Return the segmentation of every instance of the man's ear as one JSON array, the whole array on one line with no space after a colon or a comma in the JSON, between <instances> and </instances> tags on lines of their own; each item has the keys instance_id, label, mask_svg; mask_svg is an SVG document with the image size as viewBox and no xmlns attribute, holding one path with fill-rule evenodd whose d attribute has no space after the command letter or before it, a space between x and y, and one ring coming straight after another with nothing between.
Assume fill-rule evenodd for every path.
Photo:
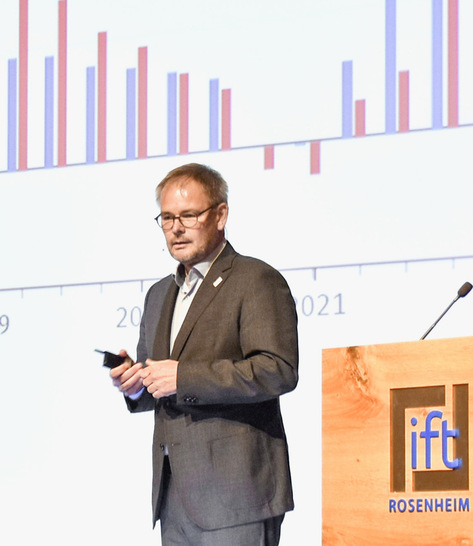
<instances>
[{"instance_id":1,"label":"man's ear","mask_svg":"<svg viewBox=\"0 0 473 546\"><path fill-rule=\"evenodd\" d=\"M225 227L227 221L229 208L227 203L220 203L217 207L216 211L217 213L218 229L219 231L223 231Z\"/></svg>"}]
</instances>

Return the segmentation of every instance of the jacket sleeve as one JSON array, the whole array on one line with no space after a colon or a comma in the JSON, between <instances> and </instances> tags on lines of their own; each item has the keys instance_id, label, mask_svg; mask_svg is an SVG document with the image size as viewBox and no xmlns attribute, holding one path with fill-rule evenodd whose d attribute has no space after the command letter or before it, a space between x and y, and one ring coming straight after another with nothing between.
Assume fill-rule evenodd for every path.
<instances>
[{"instance_id":1,"label":"jacket sleeve","mask_svg":"<svg viewBox=\"0 0 473 546\"><path fill-rule=\"evenodd\" d=\"M155 284L146 295L144 303L143 314L140 326L140 333L137 348L137 355L136 362L144 363L148 356L148 348L149 342L148 338L149 336L148 317L151 311L150 306L150 296L156 288ZM140 397L135 399L125 396L125 401L130 412L134 412L151 411L155 409L156 404L156 400L144 388Z\"/></svg>"}]
</instances>

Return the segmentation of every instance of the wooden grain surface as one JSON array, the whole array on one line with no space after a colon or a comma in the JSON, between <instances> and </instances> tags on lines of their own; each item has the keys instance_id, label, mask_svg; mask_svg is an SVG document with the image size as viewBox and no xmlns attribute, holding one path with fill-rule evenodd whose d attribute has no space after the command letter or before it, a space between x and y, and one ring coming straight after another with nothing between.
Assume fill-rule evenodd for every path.
<instances>
[{"instance_id":1,"label":"wooden grain surface","mask_svg":"<svg viewBox=\"0 0 473 546\"><path fill-rule=\"evenodd\" d=\"M322 490L323 506L323 545L357 545L404 544L473 545L473 503L470 499L470 511L448 511L389 513L389 500L434 498L441 499L470 498L471 478L470 470L470 490L462 491L412 492L411 467L406 465L406 492L393 494L390 489L390 393L393 388L445 385L448 394L453 384L469 384L469 416L473 407L473 337L323 350L323 446L322 451L323 467ZM450 399L447 394L446 406L439 409L451 416ZM472 438L470 416L469 451L473 455L471 448Z\"/></svg>"}]
</instances>

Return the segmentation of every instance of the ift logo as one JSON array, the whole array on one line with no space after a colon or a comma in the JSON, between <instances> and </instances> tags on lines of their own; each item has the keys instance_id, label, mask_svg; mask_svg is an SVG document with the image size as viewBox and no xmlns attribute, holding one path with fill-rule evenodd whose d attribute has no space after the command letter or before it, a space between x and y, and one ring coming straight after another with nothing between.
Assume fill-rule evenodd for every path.
<instances>
[{"instance_id":1,"label":"ift logo","mask_svg":"<svg viewBox=\"0 0 473 546\"><path fill-rule=\"evenodd\" d=\"M468 405L469 389L467 383L451 386L451 401L446 408L446 386L433 386L409 388L391 389L391 492L405 492L407 483L412 484L412 492L464 491L469 489L469 409Z\"/></svg>"}]
</instances>

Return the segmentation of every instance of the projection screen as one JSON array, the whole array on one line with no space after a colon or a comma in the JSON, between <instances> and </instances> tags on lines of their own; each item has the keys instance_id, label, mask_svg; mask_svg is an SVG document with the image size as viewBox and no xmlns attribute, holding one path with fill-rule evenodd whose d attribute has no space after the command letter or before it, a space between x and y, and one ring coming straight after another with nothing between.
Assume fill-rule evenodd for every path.
<instances>
[{"instance_id":1,"label":"projection screen","mask_svg":"<svg viewBox=\"0 0 473 546\"><path fill-rule=\"evenodd\" d=\"M230 186L230 214L227 237L238 252L262 258L280 270L289 282L297 304L300 338L300 383L295 391L281 398L293 473L296 509L285 518L281 545L318 544L321 540L321 348L417 340L455 296L458 288L473 277L471 144L473 133L473 3L466 0L243 0L234 3L214 0L3 0L0 9L0 339L2 382L0 405L0 543L12 546L46 542L52 545L160 543L159 530L152 530L150 501L152 415L130 415L94 349L135 351L144 297L151 284L175 268L154 218L159 212L154 196L155 185L173 168L188 161L208 164L221 172ZM428 338L473 335L473 298L458 301Z\"/></svg>"}]
</instances>

